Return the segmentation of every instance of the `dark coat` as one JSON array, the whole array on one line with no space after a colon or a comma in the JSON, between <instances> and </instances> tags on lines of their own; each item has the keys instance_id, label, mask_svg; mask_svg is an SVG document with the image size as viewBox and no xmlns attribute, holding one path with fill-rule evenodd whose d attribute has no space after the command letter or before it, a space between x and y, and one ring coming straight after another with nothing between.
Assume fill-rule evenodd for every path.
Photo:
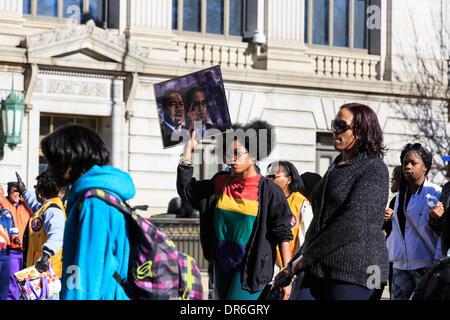
<instances>
[{"instance_id":1,"label":"dark coat","mask_svg":"<svg viewBox=\"0 0 450 320\"><path fill-rule=\"evenodd\" d=\"M343 165L336 166L342 158L338 156L314 190L312 196L312 205L314 217L306 234L304 244L293 259L302 254L305 259L310 266L309 272L316 277L342 281L368 287L368 281L370 276L378 272L380 286L388 281L388 254L384 235L382 229L389 191L389 175L387 167L380 158L360 154Z\"/></svg>"},{"instance_id":2,"label":"dark coat","mask_svg":"<svg viewBox=\"0 0 450 320\"><path fill-rule=\"evenodd\" d=\"M443 203L444 209L444 213L442 217L441 234L441 247L443 256L445 257L447 256L447 252L450 248L450 182L447 182L442 189L440 201Z\"/></svg>"},{"instance_id":3,"label":"dark coat","mask_svg":"<svg viewBox=\"0 0 450 320\"><path fill-rule=\"evenodd\" d=\"M276 246L282 242L288 242L293 239L290 222L292 215L285 196L280 187L265 177L261 177L258 189L259 209L243 261L242 288L253 293L262 290L267 283L272 279L276 255ZM192 206L200 212L200 238L204 256L209 262L214 260L217 243L213 220L217 200L215 195L214 180L217 175L230 174L229 172L220 172L211 179L198 181L193 178L193 167L179 165L177 171L177 188L179 196L192 204Z\"/></svg>"},{"instance_id":4,"label":"dark coat","mask_svg":"<svg viewBox=\"0 0 450 320\"><path fill-rule=\"evenodd\" d=\"M163 142L164 147L175 145L183 141L183 137L182 134L179 135L178 140L172 140L172 133L176 132L169 127L165 122L162 122L161 125L161 131Z\"/></svg>"}]
</instances>

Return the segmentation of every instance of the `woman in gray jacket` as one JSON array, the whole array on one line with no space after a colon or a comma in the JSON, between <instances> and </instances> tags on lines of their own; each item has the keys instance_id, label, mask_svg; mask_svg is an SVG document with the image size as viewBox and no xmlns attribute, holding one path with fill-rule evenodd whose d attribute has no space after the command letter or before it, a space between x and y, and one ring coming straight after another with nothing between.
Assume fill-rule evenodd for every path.
<instances>
[{"instance_id":1,"label":"woman in gray jacket","mask_svg":"<svg viewBox=\"0 0 450 320\"><path fill-rule=\"evenodd\" d=\"M298 294L290 298L298 299L333 300L348 299L352 300L370 299L378 288L379 293L388 278L388 256L382 227L389 189L389 175L388 170L382 159L384 152L382 133L376 114L370 107L359 104L345 104L341 108L332 124L335 148L340 153L313 191L311 200L314 216L306 235L304 244L288 265L276 276L274 287L283 286L290 282L294 274L305 271L305 276Z\"/></svg>"}]
</instances>

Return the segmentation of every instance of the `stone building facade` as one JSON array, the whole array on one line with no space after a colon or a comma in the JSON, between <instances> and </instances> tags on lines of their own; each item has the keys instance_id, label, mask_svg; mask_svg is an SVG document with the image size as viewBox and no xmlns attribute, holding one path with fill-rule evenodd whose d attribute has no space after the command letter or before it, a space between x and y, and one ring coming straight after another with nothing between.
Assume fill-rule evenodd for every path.
<instances>
[{"instance_id":1,"label":"stone building facade","mask_svg":"<svg viewBox=\"0 0 450 320\"><path fill-rule=\"evenodd\" d=\"M40 139L59 125L69 122L84 123L96 129L106 141L111 151L111 164L130 173L137 187L137 195L130 203L150 205L149 215L166 212L168 203L175 195L176 168L182 147L163 149L153 88L153 84L215 65L221 66L231 120L243 123L258 117L270 121L277 129L278 144L270 158L259 164L263 171L270 161L280 159L292 161L301 172L308 171L323 173L336 154L330 141L330 124L340 106L347 102L361 102L369 105L377 112L389 151L384 159L390 168L398 164L400 150L406 142L418 141L427 145L435 154L435 167L430 178L439 183L445 182L440 155L449 153L449 114L450 4L445 0L184 0L44 0L0 0L0 97L5 98L12 88L25 93L25 114L21 144L12 150L5 146L0 168L0 184L15 180L15 171L19 172L29 186L34 185L34 179L45 164L39 149ZM196 176L209 177L220 167L213 165L196 166ZM212 148L205 143L205 158Z\"/></svg>"}]
</instances>

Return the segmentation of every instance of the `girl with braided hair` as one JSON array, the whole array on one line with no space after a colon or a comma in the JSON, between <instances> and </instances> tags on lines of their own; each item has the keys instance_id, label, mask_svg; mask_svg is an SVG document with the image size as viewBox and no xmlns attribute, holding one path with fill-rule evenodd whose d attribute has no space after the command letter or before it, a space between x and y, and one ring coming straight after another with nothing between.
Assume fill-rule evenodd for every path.
<instances>
[{"instance_id":1,"label":"girl with braided hair","mask_svg":"<svg viewBox=\"0 0 450 320\"><path fill-rule=\"evenodd\" d=\"M400 189L395 203L394 212L391 218L392 222L392 231L387 240L389 259L393 264L393 270L391 300L408 300L428 267L433 265L439 244L439 238L431 229L428 223L430 209L427 202L427 195L429 194L439 199L441 187L428 181L427 177L432 165L432 154L419 143L408 144L403 148L400 158L403 172L400 182Z\"/></svg>"}]
</instances>

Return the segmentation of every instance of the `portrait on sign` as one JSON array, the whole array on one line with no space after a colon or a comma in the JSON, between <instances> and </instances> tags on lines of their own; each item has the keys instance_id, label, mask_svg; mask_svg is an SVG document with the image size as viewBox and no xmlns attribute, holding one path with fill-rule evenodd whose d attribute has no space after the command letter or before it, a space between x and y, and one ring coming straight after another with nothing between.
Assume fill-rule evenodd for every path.
<instances>
[{"instance_id":1,"label":"portrait on sign","mask_svg":"<svg viewBox=\"0 0 450 320\"><path fill-rule=\"evenodd\" d=\"M224 132L232 128L231 122L224 89L220 66L214 66L200 71L155 84L154 89L161 132L163 148L172 147L188 141L191 135L192 131L195 131L195 138L199 140L207 138Z\"/></svg>"}]
</instances>

